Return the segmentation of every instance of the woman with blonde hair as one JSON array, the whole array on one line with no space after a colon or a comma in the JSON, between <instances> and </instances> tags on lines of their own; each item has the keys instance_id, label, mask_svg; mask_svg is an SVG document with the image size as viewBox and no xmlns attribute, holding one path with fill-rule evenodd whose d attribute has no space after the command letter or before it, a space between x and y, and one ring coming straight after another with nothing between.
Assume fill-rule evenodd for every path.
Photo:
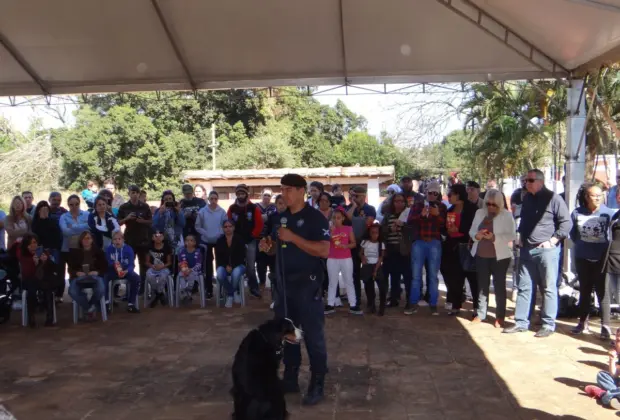
<instances>
[{"instance_id":1,"label":"woman with blonde hair","mask_svg":"<svg viewBox=\"0 0 620 420\"><path fill-rule=\"evenodd\" d=\"M15 196L11 202L9 214L6 218L5 227L8 236L7 249L10 249L16 243L21 242L23 236L31 231L32 218L26 211L26 203L20 195Z\"/></svg>"},{"instance_id":2,"label":"woman with blonde hair","mask_svg":"<svg viewBox=\"0 0 620 420\"><path fill-rule=\"evenodd\" d=\"M472 322L478 323L486 319L490 284L490 278L492 274L496 301L496 319L494 324L496 328L503 327L506 309L506 275L512 256L511 243L516 237L515 223L511 213L504 208L504 201L502 193L494 189L486 191L483 207L476 212L469 234L473 242L471 253L476 259L476 267L478 287L478 310L477 315Z\"/></svg>"}]
</instances>

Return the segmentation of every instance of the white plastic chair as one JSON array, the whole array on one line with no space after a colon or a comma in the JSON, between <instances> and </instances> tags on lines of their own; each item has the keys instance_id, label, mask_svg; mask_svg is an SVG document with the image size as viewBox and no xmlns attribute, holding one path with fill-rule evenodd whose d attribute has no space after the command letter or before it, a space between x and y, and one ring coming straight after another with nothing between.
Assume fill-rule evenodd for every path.
<instances>
[{"instance_id":1,"label":"white plastic chair","mask_svg":"<svg viewBox=\"0 0 620 420\"><path fill-rule=\"evenodd\" d=\"M200 300L200 307L204 309L206 306L206 291L204 283L204 278L202 274L198 277ZM181 307L180 306L180 292L179 287L180 283L179 278L181 274L177 275L177 279L175 293L175 303L177 308Z\"/></svg>"},{"instance_id":2,"label":"white plastic chair","mask_svg":"<svg viewBox=\"0 0 620 420\"><path fill-rule=\"evenodd\" d=\"M126 286L126 294L128 297L129 293L129 284L128 284L126 279L122 279L116 278L118 279L111 280L109 283L108 288L108 292L109 292L108 296L110 296L110 313L114 312L113 311L114 306L113 301L114 299L113 294L113 290L115 285L119 284L119 285L124 283ZM134 304L137 309L139 309L139 294L137 294L136 297Z\"/></svg>"},{"instance_id":3,"label":"white plastic chair","mask_svg":"<svg viewBox=\"0 0 620 420\"><path fill-rule=\"evenodd\" d=\"M77 324L79 320L83 315L82 310L74 299L72 303L73 311L73 324ZM105 300L105 296L102 296L100 300L101 313L101 317L103 322L107 321L107 310ZM83 290L89 289L94 290L91 288L84 288Z\"/></svg>"},{"instance_id":4,"label":"white plastic chair","mask_svg":"<svg viewBox=\"0 0 620 420\"><path fill-rule=\"evenodd\" d=\"M224 286L216 279L216 283L214 292L215 292L216 307L220 307L223 306L222 300L225 298L226 294L224 290ZM246 278L245 273L240 280L239 285L238 291L240 295L241 301L241 305L243 308L246 304L245 290L246 288L245 284ZM227 276L228 281L231 281L231 275Z\"/></svg>"},{"instance_id":5,"label":"white plastic chair","mask_svg":"<svg viewBox=\"0 0 620 420\"><path fill-rule=\"evenodd\" d=\"M22 326L27 328L29 319L28 316L27 294L28 294L27 290L24 289L22 292ZM55 324L57 321L56 308L55 299L55 295L56 294L52 293L53 307L53 320Z\"/></svg>"},{"instance_id":6,"label":"white plastic chair","mask_svg":"<svg viewBox=\"0 0 620 420\"><path fill-rule=\"evenodd\" d=\"M165 292L169 307L173 308L176 300L175 295L174 280L171 274L167 279L167 286ZM143 298L144 302L144 308L148 308L148 292L151 288L150 284L147 281L144 288L144 294Z\"/></svg>"}]
</instances>

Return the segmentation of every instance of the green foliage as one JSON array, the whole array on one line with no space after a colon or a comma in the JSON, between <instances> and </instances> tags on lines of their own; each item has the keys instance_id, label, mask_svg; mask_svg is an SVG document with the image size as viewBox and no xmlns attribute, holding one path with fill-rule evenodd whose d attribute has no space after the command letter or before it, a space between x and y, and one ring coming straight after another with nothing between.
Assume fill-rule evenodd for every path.
<instances>
[{"instance_id":1,"label":"green foliage","mask_svg":"<svg viewBox=\"0 0 620 420\"><path fill-rule=\"evenodd\" d=\"M115 178L120 189L135 183L153 192L178 185L182 170L211 168L211 126L215 123L217 136L217 167L223 169L247 169L365 165L396 165L398 173L409 173L414 167L412 160L386 136L378 140L366 132L366 120L350 110L339 100L333 108L322 104L294 88L284 88L272 99L254 90L239 90L190 93L182 92L92 95L83 97L74 127L54 130L52 134L54 151L62 160L61 184L71 189L83 188L89 178L101 181L110 177Z\"/></svg>"},{"instance_id":2,"label":"green foliage","mask_svg":"<svg viewBox=\"0 0 620 420\"><path fill-rule=\"evenodd\" d=\"M219 166L223 169L266 169L271 168L298 167L300 163L300 153L289 142L292 129L290 122L284 120L279 122L271 121L265 126L260 127L256 136L252 139L246 139L236 145L229 145L224 148L220 154L219 161Z\"/></svg>"}]
</instances>

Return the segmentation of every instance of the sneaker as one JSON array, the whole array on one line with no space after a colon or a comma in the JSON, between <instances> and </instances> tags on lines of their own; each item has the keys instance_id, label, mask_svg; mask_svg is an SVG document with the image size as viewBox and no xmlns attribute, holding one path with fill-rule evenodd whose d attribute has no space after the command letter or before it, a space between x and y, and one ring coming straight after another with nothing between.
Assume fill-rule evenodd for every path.
<instances>
[{"instance_id":1,"label":"sneaker","mask_svg":"<svg viewBox=\"0 0 620 420\"><path fill-rule=\"evenodd\" d=\"M226 298L225 307L228 308L232 308L233 304L233 297L229 296Z\"/></svg>"},{"instance_id":2,"label":"sneaker","mask_svg":"<svg viewBox=\"0 0 620 420\"><path fill-rule=\"evenodd\" d=\"M444 309L448 311L451 311L453 306L452 303L446 302L444 306Z\"/></svg>"},{"instance_id":3,"label":"sneaker","mask_svg":"<svg viewBox=\"0 0 620 420\"><path fill-rule=\"evenodd\" d=\"M578 323L575 327L571 329L571 333L575 335L584 334L590 334L590 332L588 326L582 323Z\"/></svg>"},{"instance_id":4,"label":"sneaker","mask_svg":"<svg viewBox=\"0 0 620 420\"><path fill-rule=\"evenodd\" d=\"M602 326L601 329L600 338L603 342L604 341L610 340L610 328L606 326Z\"/></svg>"},{"instance_id":5,"label":"sneaker","mask_svg":"<svg viewBox=\"0 0 620 420\"><path fill-rule=\"evenodd\" d=\"M160 293L159 296L160 303L164 306L168 305L167 304L167 299L165 294L164 293Z\"/></svg>"},{"instance_id":6,"label":"sneaker","mask_svg":"<svg viewBox=\"0 0 620 420\"><path fill-rule=\"evenodd\" d=\"M56 304L62 304L64 301L62 297L56 297L55 300Z\"/></svg>"},{"instance_id":7,"label":"sneaker","mask_svg":"<svg viewBox=\"0 0 620 420\"><path fill-rule=\"evenodd\" d=\"M262 298L262 296L259 290L257 289L252 289L254 290L250 290L250 295L257 298Z\"/></svg>"},{"instance_id":8,"label":"sneaker","mask_svg":"<svg viewBox=\"0 0 620 420\"><path fill-rule=\"evenodd\" d=\"M129 304L127 308L127 312L132 313L136 313L134 314L140 313L139 309L132 304Z\"/></svg>"},{"instance_id":9,"label":"sneaker","mask_svg":"<svg viewBox=\"0 0 620 420\"><path fill-rule=\"evenodd\" d=\"M438 316L439 314L438 310L436 306L430 306L431 314L433 316Z\"/></svg>"},{"instance_id":10,"label":"sneaker","mask_svg":"<svg viewBox=\"0 0 620 420\"><path fill-rule=\"evenodd\" d=\"M324 309L324 314L327 315L334 314L336 311L334 306L326 305Z\"/></svg>"},{"instance_id":11,"label":"sneaker","mask_svg":"<svg viewBox=\"0 0 620 420\"><path fill-rule=\"evenodd\" d=\"M270 305L270 310L274 310L275 302L272 302Z\"/></svg>"},{"instance_id":12,"label":"sneaker","mask_svg":"<svg viewBox=\"0 0 620 420\"><path fill-rule=\"evenodd\" d=\"M363 311L360 309L359 305L355 305L357 306L352 307L349 309L349 313L355 315L363 315Z\"/></svg>"},{"instance_id":13,"label":"sneaker","mask_svg":"<svg viewBox=\"0 0 620 420\"><path fill-rule=\"evenodd\" d=\"M390 300L387 306L391 308L398 307L399 305L399 301L395 300Z\"/></svg>"},{"instance_id":14,"label":"sneaker","mask_svg":"<svg viewBox=\"0 0 620 420\"><path fill-rule=\"evenodd\" d=\"M341 299L338 297L336 297L334 303L334 307L342 307L343 305Z\"/></svg>"},{"instance_id":15,"label":"sneaker","mask_svg":"<svg viewBox=\"0 0 620 420\"><path fill-rule=\"evenodd\" d=\"M241 294L240 296L239 292L234 292L234 296L233 299L235 304L241 304Z\"/></svg>"},{"instance_id":16,"label":"sneaker","mask_svg":"<svg viewBox=\"0 0 620 420\"><path fill-rule=\"evenodd\" d=\"M460 309L453 309L448 312L448 316L456 316L460 314Z\"/></svg>"},{"instance_id":17,"label":"sneaker","mask_svg":"<svg viewBox=\"0 0 620 420\"><path fill-rule=\"evenodd\" d=\"M429 306L428 302L427 302L424 300L420 300L418 304L418 306L423 307Z\"/></svg>"},{"instance_id":18,"label":"sneaker","mask_svg":"<svg viewBox=\"0 0 620 420\"><path fill-rule=\"evenodd\" d=\"M406 308L405 306L404 314L406 315L410 315L415 314L418 310L418 305L416 304L407 304Z\"/></svg>"},{"instance_id":19,"label":"sneaker","mask_svg":"<svg viewBox=\"0 0 620 420\"><path fill-rule=\"evenodd\" d=\"M207 292L206 296L206 300L211 300L213 297L213 293L211 292Z\"/></svg>"},{"instance_id":20,"label":"sneaker","mask_svg":"<svg viewBox=\"0 0 620 420\"><path fill-rule=\"evenodd\" d=\"M342 294L344 295L341 295L341 300L343 301L347 301L348 303L348 296L346 294Z\"/></svg>"}]
</instances>

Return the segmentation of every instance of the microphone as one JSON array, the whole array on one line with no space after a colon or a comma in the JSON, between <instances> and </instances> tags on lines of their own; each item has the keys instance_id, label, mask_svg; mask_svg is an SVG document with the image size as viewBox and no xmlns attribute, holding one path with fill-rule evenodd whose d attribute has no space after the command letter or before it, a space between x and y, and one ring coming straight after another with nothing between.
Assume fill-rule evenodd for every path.
<instances>
[{"instance_id":1,"label":"microphone","mask_svg":"<svg viewBox=\"0 0 620 420\"><path fill-rule=\"evenodd\" d=\"M287 218L285 217L283 217L280 219L281 227L286 228L287 226ZM282 243L281 247L283 248L287 248L287 245L283 240Z\"/></svg>"}]
</instances>

